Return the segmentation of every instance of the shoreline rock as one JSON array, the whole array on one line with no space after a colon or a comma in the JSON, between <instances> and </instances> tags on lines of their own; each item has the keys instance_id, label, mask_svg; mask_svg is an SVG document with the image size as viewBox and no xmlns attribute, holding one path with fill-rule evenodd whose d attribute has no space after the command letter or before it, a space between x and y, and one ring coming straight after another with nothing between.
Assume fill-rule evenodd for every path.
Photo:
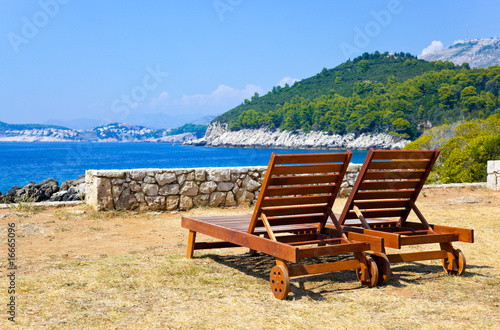
<instances>
[{"instance_id":1,"label":"shoreline rock","mask_svg":"<svg viewBox=\"0 0 500 330\"><path fill-rule=\"evenodd\" d=\"M396 137L386 133L353 135L353 133L342 136L337 134L329 135L328 133L315 131L307 133L299 131L294 132L264 129L245 129L237 131L229 131L226 124L215 122L208 126L205 137L200 139L186 142L182 145L191 146L232 147L259 148L277 148L298 149L302 148L313 149L341 149L362 150L372 148L381 149L398 150L403 148L410 141L400 137Z\"/></svg>"},{"instance_id":2,"label":"shoreline rock","mask_svg":"<svg viewBox=\"0 0 500 330\"><path fill-rule=\"evenodd\" d=\"M38 184L31 182L23 187L15 186L11 188L8 192L4 194L0 193L0 203L36 202L51 201L79 201L84 199L85 195L85 175L81 175L78 179L64 181L59 187L59 183L53 178L46 179Z\"/></svg>"}]
</instances>

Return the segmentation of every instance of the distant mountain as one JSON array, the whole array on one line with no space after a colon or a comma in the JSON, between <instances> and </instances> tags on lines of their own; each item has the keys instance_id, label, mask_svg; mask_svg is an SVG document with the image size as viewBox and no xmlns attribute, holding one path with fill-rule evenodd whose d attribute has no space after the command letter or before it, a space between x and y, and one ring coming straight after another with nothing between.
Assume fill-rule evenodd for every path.
<instances>
[{"instance_id":1,"label":"distant mountain","mask_svg":"<svg viewBox=\"0 0 500 330\"><path fill-rule=\"evenodd\" d=\"M199 125L206 125L210 124L210 122L217 116L207 115L202 117L196 120L191 122L190 124Z\"/></svg>"},{"instance_id":2,"label":"distant mountain","mask_svg":"<svg viewBox=\"0 0 500 330\"><path fill-rule=\"evenodd\" d=\"M468 63L471 68L485 68L494 65L500 65L500 39L496 38L491 38L489 39L473 39L465 41L461 40L451 46L419 57L421 59L428 61L450 61L457 65Z\"/></svg>"},{"instance_id":3,"label":"distant mountain","mask_svg":"<svg viewBox=\"0 0 500 330\"><path fill-rule=\"evenodd\" d=\"M121 120L130 124L142 126L151 128L156 129L164 129L175 128L183 125L187 123L191 123L196 120L203 116L202 114L191 114L169 115L162 113L151 114L143 113L134 113Z\"/></svg>"},{"instance_id":4,"label":"distant mountain","mask_svg":"<svg viewBox=\"0 0 500 330\"><path fill-rule=\"evenodd\" d=\"M8 131L13 130L20 131L24 130L41 129L59 129L66 130L69 128L62 126L55 125L33 124L11 124L5 123L0 121L0 132Z\"/></svg>"},{"instance_id":5,"label":"distant mountain","mask_svg":"<svg viewBox=\"0 0 500 330\"><path fill-rule=\"evenodd\" d=\"M124 122L132 125L136 125L157 130L162 129L169 129L176 128L188 123L198 125L208 125L215 116L206 115L206 116L198 113L192 114L170 115L162 113L151 114L143 113L134 113L120 120L120 122ZM43 123L46 125L54 125L66 127L77 130L89 130L98 126L101 126L109 123L104 123L96 119L86 118L79 118L71 120L66 120L68 121L51 119Z\"/></svg>"},{"instance_id":6,"label":"distant mountain","mask_svg":"<svg viewBox=\"0 0 500 330\"><path fill-rule=\"evenodd\" d=\"M78 119L68 120L67 121L51 119L45 122L44 124L49 125L55 125L62 126L77 130L88 130L100 125L101 124L98 119L82 118L76 118Z\"/></svg>"}]
</instances>

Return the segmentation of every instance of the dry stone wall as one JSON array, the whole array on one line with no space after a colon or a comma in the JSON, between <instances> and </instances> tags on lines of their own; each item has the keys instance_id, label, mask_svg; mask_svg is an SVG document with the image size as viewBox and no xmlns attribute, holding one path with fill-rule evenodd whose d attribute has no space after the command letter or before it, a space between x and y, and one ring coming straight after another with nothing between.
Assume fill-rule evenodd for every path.
<instances>
[{"instance_id":1,"label":"dry stone wall","mask_svg":"<svg viewBox=\"0 0 500 330\"><path fill-rule=\"evenodd\" d=\"M257 200L267 167L230 167L174 169L144 169L122 170L92 170L86 171L86 202L99 211L116 209L146 211L165 211L188 210L194 207L229 207L254 204ZM351 190L361 166L356 164L350 164L342 186L341 195L346 195Z\"/></svg>"}]
</instances>

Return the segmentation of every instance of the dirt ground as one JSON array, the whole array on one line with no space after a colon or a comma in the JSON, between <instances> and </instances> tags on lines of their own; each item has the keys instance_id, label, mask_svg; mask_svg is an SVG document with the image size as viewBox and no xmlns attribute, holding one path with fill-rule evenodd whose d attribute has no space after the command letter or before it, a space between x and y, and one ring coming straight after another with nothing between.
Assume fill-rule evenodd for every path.
<instances>
[{"instance_id":1,"label":"dirt ground","mask_svg":"<svg viewBox=\"0 0 500 330\"><path fill-rule=\"evenodd\" d=\"M51 328L171 328L306 328L313 326L376 328L439 328L500 327L500 259L497 252L500 247L500 193L484 189L450 188L424 190L417 203L430 223L463 227L475 229L475 244L456 243L467 257L468 267L464 277L449 277L443 272L439 261L393 265L393 276L385 287L369 289L361 287L352 272L292 280L292 293L286 301L276 301L270 292L267 277L274 260L266 256L251 257L244 248L196 251L194 260L184 258L188 232L180 226L182 215L222 215L252 213L252 208L200 209L175 213L96 212L85 205L44 209L32 205L0 210L0 241L3 248L0 273L4 279L7 274L7 229L10 222L16 225L16 325L23 328L37 328L42 325ZM4 303L9 300L7 279L0 286ZM338 199L333 210L340 213L346 199ZM10 325L5 312L1 312L0 326ZM134 299L145 302L133 304Z\"/></svg>"}]
</instances>

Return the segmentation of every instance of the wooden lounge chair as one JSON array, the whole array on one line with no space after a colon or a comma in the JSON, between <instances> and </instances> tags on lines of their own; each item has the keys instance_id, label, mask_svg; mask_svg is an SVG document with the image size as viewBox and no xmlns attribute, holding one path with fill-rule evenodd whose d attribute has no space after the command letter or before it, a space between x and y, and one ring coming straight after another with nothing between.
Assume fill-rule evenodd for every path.
<instances>
[{"instance_id":1,"label":"wooden lounge chair","mask_svg":"<svg viewBox=\"0 0 500 330\"><path fill-rule=\"evenodd\" d=\"M376 262L364 252L370 250L381 250L383 246L383 239L376 237L369 238L354 232L346 235L330 209L333 204L340 187L352 154L349 150L344 153L335 153L280 155L272 154L253 215L204 217L191 216L182 218L182 227L189 229L187 257L192 259L194 250L215 248L236 247L240 246L271 255L276 258L276 265L272 269L270 277L271 290L276 298L284 299L290 291L290 277L354 269L363 285L372 286L378 282L379 273ZM288 262L298 263L300 259L351 253L355 256L352 260L319 263L315 264L288 266ZM197 232L222 240L214 242L195 242ZM334 219L335 228L324 228L329 216ZM388 260L384 268L390 272L390 266Z\"/></svg>"},{"instance_id":2,"label":"wooden lounge chair","mask_svg":"<svg viewBox=\"0 0 500 330\"><path fill-rule=\"evenodd\" d=\"M473 230L429 224L417 207L415 202L439 154L439 150L405 151L387 151L370 149L341 215L339 221L345 231L360 233L384 238L384 247L399 249L403 246L436 243L440 243L440 249L436 251L405 253L387 254L389 261L394 263L438 259L442 259L443 267L448 274L455 275L460 275L464 272L466 265L464 254L459 250L453 248L452 242L458 241L473 243ZM410 211L414 211L420 222L413 222L407 221ZM335 228L336 226L328 223L327 227ZM385 248L377 252L385 253ZM387 279L379 278L380 283ZM375 257L375 262L380 261ZM386 262L382 261L381 266Z\"/></svg>"}]
</instances>

